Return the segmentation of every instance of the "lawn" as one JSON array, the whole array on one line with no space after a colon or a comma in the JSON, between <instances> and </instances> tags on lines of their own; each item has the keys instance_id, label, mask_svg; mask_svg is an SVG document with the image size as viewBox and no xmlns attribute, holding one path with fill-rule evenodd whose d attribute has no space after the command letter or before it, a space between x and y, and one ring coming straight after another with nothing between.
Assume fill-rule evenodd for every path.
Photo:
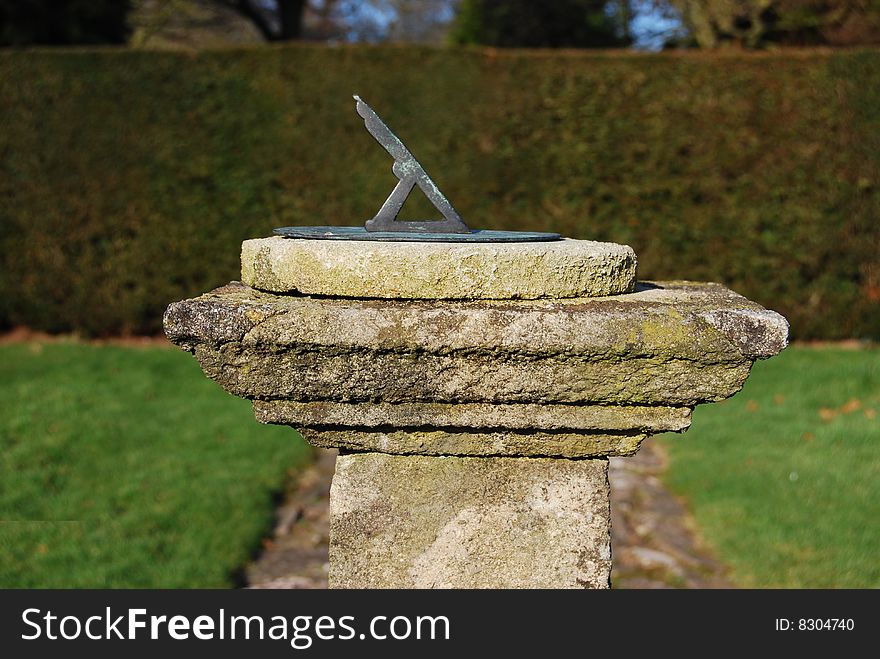
<instances>
[{"instance_id":1,"label":"lawn","mask_svg":"<svg viewBox=\"0 0 880 659\"><path fill-rule=\"evenodd\" d=\"M237 571L250 557L271 524L274 499L289 471L309 459L309 449L291 429L257 425L247 402L229 396L204 377L192 357L173 349L41 342L0 346L0 587L222 587L234 585ZM811 349L792 347L773 359L757 363L743 391L730 401L698 408L688 434L660 437L672 457L667 482L688 499L703 536L732 569L735 582L747 587L880 587L880 350Z\"/></svg>"},{"instance_id":2,"label":"lawn","mask_svg":"<svg viewBox=\"0 0 880 659\"><path fill-rule=\"evenodd\" d=\"M672 458L666 482L689 501L702 535L732 569L732 578L741 586L795 588L880 587L880 398L880 349L805 348L794 346L768 361L757 363L742 392L726 402L697 408L691 429L684 436L668 435L660 438Z\"/></svg>"},{"instance_id":3,"label":"lawn","mask_svg":"<svg viewBox=\"0 0 880 659\"><path fill-rule=\"evenodd\" d=\"M309 459L310 451L293 429L260 425L254 421L249 403L229 396L202 375L194 358L182 352L162 347L128 347L51 342L0 345L0 587L227 587L235 584L237 572L257 548L272 522L274 498L289 471Z\"/></svg>"}]
</instances>

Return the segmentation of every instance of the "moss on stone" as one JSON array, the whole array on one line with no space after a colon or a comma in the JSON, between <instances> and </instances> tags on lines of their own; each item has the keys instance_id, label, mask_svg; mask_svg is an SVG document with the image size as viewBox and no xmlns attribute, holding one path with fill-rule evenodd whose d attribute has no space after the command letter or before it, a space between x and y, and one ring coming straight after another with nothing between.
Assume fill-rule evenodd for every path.
<instances>
[{"instance_id":1,"label":"moss on stone","mask_svg":"<svg viewBox=\"0 0 880 659\"><path fill-rule=\"evenodd\" d=\"M631 292L635 283L636 259L633 249L624 245L570 239L549 242L497 243L452 243L308 240L273 238L247 240L242 245L242 281L257 289L278 293L296 293L358 298L419 299L441 300L456 299L523 299L593 297Z\"/></svg>"},{"instance_id":2,"label":"moss on stone","mask_svg":"<svg viewBox=\"0 0 880 659\"><path fill-rule=\"evenodd\" d=\"M331 491L330 588L542 588L608 588L611 565L609 491L606 460L560 460L536 458L483 458L395 456L372 452L339 456Z\"/></svg>"}]
</instances>

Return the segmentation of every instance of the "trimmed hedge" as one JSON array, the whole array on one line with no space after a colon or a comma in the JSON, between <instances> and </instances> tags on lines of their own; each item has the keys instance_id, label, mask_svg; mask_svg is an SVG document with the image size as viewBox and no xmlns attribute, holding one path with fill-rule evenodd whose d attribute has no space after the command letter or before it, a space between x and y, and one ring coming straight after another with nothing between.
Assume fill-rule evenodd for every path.
<instances>
[{"instance_id":1,"label":"trimmed hedge","mask_svg":"<svg viewBox=\"0 0 880 659\"><path fill-rule=\"evenodd\" d=\"M360 224L375 212L395 183L389 158L365 131L350 94L361 94L404 139L472 227L551 230L575 237L628 243L638 252L641 278L679 278L720 281L788 317L796 338L880 337L880 51L804 52L763 55L648 55L396 47L282 47L194 53L124 51L5 51L0 60L0 324L95 334L159 332L166 304L237 278L239 242L283 225ZM424 201L407 210L409 218L426 217L431 207Z\"/></svg>"}]
</instances>

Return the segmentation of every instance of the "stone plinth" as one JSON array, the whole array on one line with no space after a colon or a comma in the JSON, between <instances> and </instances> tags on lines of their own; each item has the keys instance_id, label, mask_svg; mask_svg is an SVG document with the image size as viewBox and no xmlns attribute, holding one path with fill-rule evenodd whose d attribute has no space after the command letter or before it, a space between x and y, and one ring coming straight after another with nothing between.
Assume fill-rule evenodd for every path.
<instances>
[{"instance_id":1,"label":"stone plinth","mask_svg":"<svg viewBox=\"0 0 880 659\"><path fill-rule=\"evenodd\" d=\"M255 288L271 292L367 298L440 299L523 299L580 297L617 294L631 291L635 283L636 257L630 246L570 239L548 242L500 243L464 243L298 240L276 237L244 241L242 248L242 281Z\"/></svg>"},{"instance_id":2,"label":"stone plinth","mask_svg":"<svg viewBox=\"0 0 880 659\"><path fill-rule=\"evenodd\" d=\"M645 437L661 432L686 430L693 405L728 398L740 389L755 358L781 351L788 335L785 319L718 285L683 283L640 284L636 292L620 296L549 301L380 301L272 295L237 284L168 307L165 330L173 341L195 353L207 375L235 394L252 400L259 421L292 425L318 446L399 454L549 456L576 458L633 454Z\"/></svg>"},{"instance_id":3,"label":"stone plinth","mask_svg":"<svg viewBox=\"0 0 880 659\"><path fill-rule=\"evenodd\" d=\"M632 454L653 433L687 430L694 405L728 398L740 389L755 359L769 357L786 347L788 325L784 318L719 285L678 282L631 284L636 262L629 248L580 241L484 246L407 243L394 244L274 239L247 241L243 248L243 278L266 291L238 283L169 306L164 321L169 339L195 354L205 373L231 393L252 400L257 420L296 427L313 444L342 450L331 494L331 585L338 587L607 587L609 573L607 456ZM623 295L587 296L611 288ZM406 271L385 271L395 263Z\"/></svg>"}]
</instances>

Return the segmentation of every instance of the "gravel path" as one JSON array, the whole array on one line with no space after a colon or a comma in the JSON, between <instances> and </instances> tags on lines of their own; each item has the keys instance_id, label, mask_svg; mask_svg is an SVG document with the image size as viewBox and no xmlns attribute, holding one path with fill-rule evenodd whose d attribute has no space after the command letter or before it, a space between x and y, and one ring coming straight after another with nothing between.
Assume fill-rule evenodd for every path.
<instances>
[{"instance_id":1,"label":"gravel path","mask_svg":"<svg viewBox=\"0 0 880 659\"><path fill-rule=\"evenodd\" d=\"M665 453L655 442L648 440L636 456L625 458L611 458L609 477L612 488L612 554L613 558L612 583L614 588L731 588L735 586L727 579L725 567L714 558L699 538L694 522L682 501L667 490L660 479L667 466Z\"/></svg>"},{"instance_id":2,"label":"gravel path","mask_svg":"<svg viewBox=\"0 0 880 659\"><path fill-rule=\"evenodd\" d=\"M694 531L693 521L680 501L664 488L659 478L666 466L665 454L649 440L634 458L611 458L610 478L612 489L612 549L614 560L612 583L615 588L729 588L733 585L726 579L724 567L711 556ZM264 540L264 553L245 570L251 588L298 589L327 587L328 499L336 452L320 451L315 463L301 474L278 510L273 536Z\"/></svg>"}]
</instances>

